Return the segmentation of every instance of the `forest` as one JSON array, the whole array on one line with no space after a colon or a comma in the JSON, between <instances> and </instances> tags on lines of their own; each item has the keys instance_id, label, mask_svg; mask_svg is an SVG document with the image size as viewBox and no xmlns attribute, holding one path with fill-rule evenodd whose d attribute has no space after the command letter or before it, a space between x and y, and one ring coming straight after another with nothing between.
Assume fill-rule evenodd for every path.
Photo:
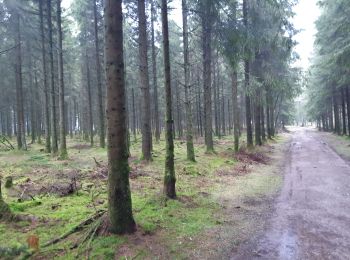
<instances>
[{"instance_id":1,"label":"forest","mask_svg":"<svg viewBox=\"0 0 350 260\"><path fill-rule=\"evenodd\" d=\"M309 66L304 68L296 64L301 57L296 50L299 43L295 38L302 30L295 26L296 7L307 0L9 0L0 0L0 259L256 259L319 259L326 254L332 259L347 259L350 255L350 231L342 218L350 219L349 195L350 179L350 98L349 94L350 4L347 0L328 0L312 1L320 14L315 22L316 32ZM323 225L334 215L334 225ZM335 206L331 209L325 209L330 202ZM328 244L332 236L337 242Z\"/></svg>"}]
</instances>

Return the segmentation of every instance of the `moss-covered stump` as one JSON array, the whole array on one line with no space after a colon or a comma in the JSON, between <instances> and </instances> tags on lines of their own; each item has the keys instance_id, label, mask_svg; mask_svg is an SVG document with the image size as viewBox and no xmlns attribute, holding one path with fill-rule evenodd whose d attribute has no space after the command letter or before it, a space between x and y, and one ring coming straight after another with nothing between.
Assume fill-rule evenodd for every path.
<instances>
[{"instance_id":1,"label":"moss-covered stump","mask_svg":"<svg viewBox=\"0 0 350 260\"><path fill-rule=\"evenodd\" d=\"M13 180L12 176L7 176L5 179L5 188L12 188L13 184Z\"/></svg>"},{"instance_id":2,"label":"moss-covered stump","mask_svg":"<svg viewBox=\"0 0 350 260\"><path fill-rule=\"evenodd\" d=\"M11 216L11 212L9 206L3 201L1 187L1 176L0 178L0 220L6 220L10 218Z\"/></svg>"},{"instance_id":3,"label":"moss-covered stump","mask_svg":"<svg viewBox=\"0 0 350 260\"><path fill-rule=\"evenodd\" d=\"M9 207L0 197L0 220L7 220L11 218L11 212Z\"/></svg>"}]
</instances>

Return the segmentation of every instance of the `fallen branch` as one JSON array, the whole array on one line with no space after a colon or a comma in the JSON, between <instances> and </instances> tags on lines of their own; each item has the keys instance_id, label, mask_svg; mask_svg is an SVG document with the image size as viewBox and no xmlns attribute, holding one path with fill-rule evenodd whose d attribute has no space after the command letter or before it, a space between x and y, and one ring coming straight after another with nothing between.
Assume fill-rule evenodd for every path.
<instances>
[{"instance_id":1,"label":"fallen branch","mask_svg":"<svg viewBox=\"0 0 350 260\"><path fill-rule=\"evenodd\" d=\"M96 159L97 158L93 157L95 163L98 168L102 166Z\"/></svg>"},{"instance_id":2,"label":"fallen branch","mask_svg":"<svg viewBox=\"0 0 350 260\"><path fill-rule=\"evenodd\" d=\"M12 150L16 149L14 147L10 142L5 136L0 135L0 143L1 143L7 148Z\"/></svg>"},{"instance_id":3,"label":"fallen branch","mask_svg":"<svg viewBox=\"0 0 350 260\"><path fill-rule=\"evenodd\" d=\"M18 44L16 45L11 47L7 49L0 51L0 55L1 55L10 51L18 47L19 45Z\"/></svg>"},{"instance_id":4,"label":"fallen branch","mask_svg":"<svg viewBox=\"0 0 350 260\"><path fill-rule=\"evenodd\" d=\"M100 210L97 212L91 217L85 220L64 234L59 237L52 240L44 244L43 247L48 247L48 246L56 244L61 241L65 239L71 235L79 231L80 231L86 226L92 223L100 217L104 215L106 212L106 210Z\"/></svg>"}]
</instances>

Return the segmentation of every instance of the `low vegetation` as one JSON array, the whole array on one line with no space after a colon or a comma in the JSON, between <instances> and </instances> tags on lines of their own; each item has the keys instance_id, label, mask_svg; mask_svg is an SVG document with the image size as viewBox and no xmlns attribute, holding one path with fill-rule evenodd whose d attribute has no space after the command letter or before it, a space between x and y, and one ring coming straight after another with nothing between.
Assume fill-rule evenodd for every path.
<instances>
[{"instance_id":1,"label":"low vegetation","mask_svg":"<svg viewBox=\"0 0 350 260\"><path fill-rule=\"evenodd\" d=\"M256 232L260 224L253 222L253 213L266 212L267 197L273 196L279 189L282 177L271 160L276 156L281 156L287 137L278 138L263 147L250 152L242 150L237 155L233 151L233 138L229 136L216 141L216 153L207 154L204 144L196 143L196 162L187 162L186 157L186 142L179 140L175 142L175 165L177 176L177 200L167 200L161 191L164 160L164 141L154 144L153 161L149 163L142 162L139 141L131 142L131 185L134 217L138 226L136 234L125 236L116 236L103 231L102 225L97 228L97 222L105 220L100 219L78 229L79 224L107 208L107 187L106 150L101 148L91 147L76 139L67 141L71 156L66 160L60 160L42 152L42 146L35 144L28 146L28 151L0 151L1 175L5 178L9 176L13 177L13 188L3 188L3 196L15 218L10 222L1 222L0 253L2 257L22 256L33 253L38 257L55 257L65 259L87 256L103 259L126 258L132 257L140 259L153 256L182 258L190 256L199 256L201 246L209 247L215 245L212 250L206 250L206 254L217 256L223 253L219 248L219 242L215 234L220 234L227 239L227 248L231 248L238 244L249 232ZM39 238L39 251L28 250L28 239L31 235ZM70 234L52 245L44 246L65 234ZM231 230L227 234L224 230Z\"/></svg>"}]
</instances>

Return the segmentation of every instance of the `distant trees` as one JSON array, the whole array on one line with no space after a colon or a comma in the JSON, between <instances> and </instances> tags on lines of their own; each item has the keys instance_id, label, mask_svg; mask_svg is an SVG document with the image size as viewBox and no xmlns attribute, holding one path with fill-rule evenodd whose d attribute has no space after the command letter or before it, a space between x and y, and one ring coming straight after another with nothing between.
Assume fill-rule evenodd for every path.
<instances>
[{"instance_id":1,"label":"distant trees","mask_svg":"<svg viewBox=\"0 0 350 260\"><path fill-rule=\"evenodd\" d=\"M68 152L67 143L75 139L88 142L93 146L98 138L101 148L106 146L105 139L107 134L109 162L109 209L113 231L119 233L130 232L134 229L128 175L128 146L139 142L140 132L142 137L142 156L145 161L152 161L153 140L160 144L165 138L166 152L164 183L164 194L169 198L176 198L176 183L174 138L186 141L187 159L195 163L195 147L203 142L208 153L214 152L217 139L229 136L234 140L234 150L255 145L261 145L291 119L294 98L299 92L299 70L292 67L295 30L290 22L294 0L276 1L245 0L241 1L210 0L182 0L182 29L173 21L168 19L168 5L166 0L161 1L161 20L157 9L158 5L156 0L123 1L124 14L122 18L122 1L73 0L70 10L63 9L61 0L32 0L24 1L0 1L0 46L0 85L0 134L8 136L16 135L19 149L25 147L25 137L30 135L33 143L45 135L45 151L66 159ZM318 99L311 107L314 115L322 126L344 132L348 131L344 123L347 119L350 127L349 91L346 81L339 82L335 75L330 82L325 80L332 71L336 76L346 72L347 47L339 42L332 44L332 50L341 49L342 53L336 62L330 59L321 62L314 86L327 84L319 94L316 87L310 93ZM324 23L343 23L346 15L338 15L344 20L332 20L328 17L322 25L325 36L319 36L320 52L323 57L331 40L325 41L330 30ZM336 12L335 4L324 1L325 6ZM333 104L322 107L322 103L327 101ZM340 0L336 0L337 4L346 5ZM107 100L107 112L103 111ZM343 36L341 29L337 34Z\"/></svg>"},{"instance_id":2,"label":"distant trees","mask_svg":"<svg viewBox=\"0 0 350 260\"><path fill-rule=\"evenodd\" d=\"M350 134L350 109L349 88L350 78L347 73L350 62L349 57L350 50L349 45L350 39L349 37L350 33L349 29L350 23L348 18L350 14L350 7L348 1L342 0L337 0L333 1L327 0L319 2L322 12L316 24L318 32L316 36L316 50L311 70L306 83L308 87L308 99L307 108L310 120L316 121L319 129L325 131L331 131L340 135Z\"/></svg>"}]
</instances>

